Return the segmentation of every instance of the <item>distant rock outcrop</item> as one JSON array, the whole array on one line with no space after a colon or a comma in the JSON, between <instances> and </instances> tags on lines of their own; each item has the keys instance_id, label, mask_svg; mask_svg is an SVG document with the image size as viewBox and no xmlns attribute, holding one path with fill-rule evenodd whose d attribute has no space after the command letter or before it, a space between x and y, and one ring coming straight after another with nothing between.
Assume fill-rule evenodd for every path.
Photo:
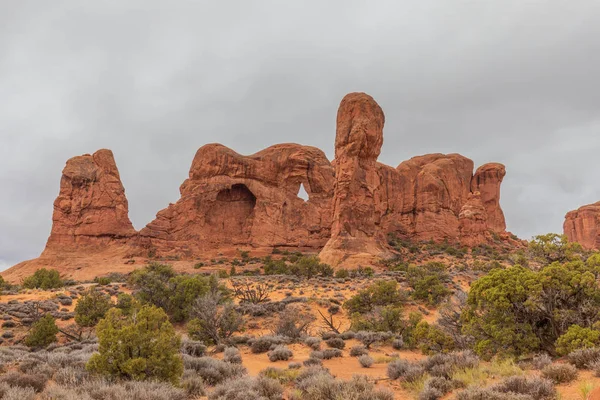
<instances>
[{"instance_id":1,"label":"distant rock outcrop","mask_svg":"<svg viewBox=\"0 0 600 400\"><path fill-rule=\"evenodd\" d=\"M70 159L63 171L59 195L55 202L52 229L46 248L39 259L19 264L2 275L13 277L39 266L68 265L77 271L92 264L89 254L95 253L93 263L120 264L124 258L153 255L193 260L207 255L206 251L245 248L271 249L275 247L301 248L319 252L323 261L336 265L366 264L393 254L387 243L387 235L394 235L409 241L448 241L470 246L501 240L510 240L505 230L504 216L499 204L501 183L505 174L505 166L495 163L486 164L475 170L472 160L458 154L431 154L411 158L394 168L377 162L383 142L384 112L372 97L363 93L351 93L344 97L338 110L334 162L330 162L320 149L296 144L278 144L246 157L220 144L204 145L195 155L188 177L180 188L181 198L158 213L155 219L139 232L135 231L128 217L127 200L112 153L106 150ZM596 246L596 218L599 204L567 215L568 234L589 247ZM301 187L309 196L306 200L298 196Z\"/></svg>"},{"instance_id":2,"label":"distant rock outcrop","mask_svg":"<svg viewBox=\"0 0 600 400\"><path fill-rule=\"evenodd\" d=\"M91 155L87 154L69 159L62 173L60 184L60 192L54 203L53 222L52 229L47 243L46 250L59 251L76 251L84 247L92 247L109 246L115 242L123 242L137 234L128 217L128 204L118 170L111 150L102 149Z\"/></svg>"},{"instance_id":3,"label":"distant rock outcrop","mask_svg":"<svg viewBox=\"0 0 600 400\"><path fill-rule=\"evenodd\" d=\"M600 249L600 202L583 206L576 210L567 212L563 226L564 233L567 237L569 241L581 244L584 248L597 250Z\"/></svg>"}]
</instances>

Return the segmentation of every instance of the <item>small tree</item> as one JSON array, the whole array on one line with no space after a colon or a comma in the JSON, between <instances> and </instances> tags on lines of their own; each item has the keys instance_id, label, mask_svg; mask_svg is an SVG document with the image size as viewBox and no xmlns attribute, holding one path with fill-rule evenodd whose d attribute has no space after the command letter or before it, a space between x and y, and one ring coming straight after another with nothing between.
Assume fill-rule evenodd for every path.
<instances>
[{"instance_id":1,"label":"small tree","mask_svg":"<svg viewBox=\"0 0 600 400\"><path fill-rule=\"evenodd\" d=\"M57 340L56 335L59 331L54 319L51 314L47 313L37 321L34 323L29 333L25 339L25 344L30 347L45 347Z\"/></svg>"},{"instance_id":2,"label":"small tree","mask_svg":"<svg viewBox=\"0 0 600 400\"><path fill-rule=\"evenodd\" d=\"M59 272L55 270L42 268L35 271L33 275L25 278L23 281L22 286L29 289L38 288L46 290L48 289L55 288L63 287L64 285L63 281L61 280Z\"/></svg>"},{"instance_id":3,"label":"small tree","mask_svg":"<svg viewBox=\"0 0 600 400\"><path fill-rule=\"evenodd\" d=\"M398 283L394 280L390 280L386 281L382 280L376 282L367 288L360 291L346 302L344 306L350 314L357 313L367 313L379 306L400 306L406 301L406 295L398 289Z\"/></svg>"},{"instance_id":4,"label":"small tree","mask_svg":"<svg viewBox=\"0 0 600 400\"><path fill-rule=\"evenodd\" d=\"M578 243L568 242L566 235L560 235L553 233L549 233L547 234L535 236L529 243L529 250L533 257L542 263L547 264L554 262L564 262L576 259L583 251L582 247Z\"/></svg>"},{"instance_id":5,"label":"small tree","mask_svg":"<svg viewBox=\"0 0 600 400\"><path fill-rule=\"evenodd\" d=\"M75 310L75 320L77 324L83 327L91 327L96 325L105 315L110 308L114 305L109 296L100 292L93 287L91 287L78 301Z\"/></svg>"},{"instance_id":6,"label":"small tree","mask_svg":"<svg viewBox=\"0 0 600 400\"><path fill-rule=\"evenodd\" d=\"M235 333L243 329L244 323L243 316L235 310L234 306L230 301L223 304L220 292L212 292L196 300L194 309L192 311L193 318L187 325L189 336L196 340L201 340L207 343L221 344L222 340L229 338Z\"/></svg>"},{"instance_id":7,"label":"small tree","mask_svg":"<svg viewBox=\"0 0 600 400\"><path fill-rule=\"evenodd\" d=\"M108 311L105 318L98 323L96 330L99 341L99 353L93 354L86 366L89 371L121 378L139 380L152 379L171 382L177 384L183 372L183 362L179 353L181 340L170 323L166 314L162 309L149 305L144 305L129 316L124 316L120 309L113 308Z\"/></svg>"},{"instance_id":8,"label":"small tree","mask_svg":"<svg viewBox=\"0 0 600 400\"><path fill-rule=\"evenodd\" d=\"M413 290L411 294L414 299L426 301L431 305L438 304L452 292L446 287L445 282L449 281L449 277L443 264L438 262L431 262L423 266L410 265L407 270L407 279L410 286Z\"/></svg>"}]
</instances>

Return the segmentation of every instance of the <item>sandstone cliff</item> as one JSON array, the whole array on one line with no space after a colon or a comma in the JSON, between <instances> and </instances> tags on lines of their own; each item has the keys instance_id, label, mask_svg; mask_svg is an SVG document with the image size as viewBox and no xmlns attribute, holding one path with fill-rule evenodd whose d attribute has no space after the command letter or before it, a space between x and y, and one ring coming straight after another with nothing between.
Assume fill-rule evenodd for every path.
<instances>
[{"instance_id":1,"label":"sandstone cliff","mask_svg":"<svg viewBox=\"0 0 600 400\"><path fill-rule=\"evenodd\" d=\"M583 206L576 210L567 212L563 226L564 233L570 242L577 242L587 249L600 249L600 202Z\"/></svg>"}]
</instances>

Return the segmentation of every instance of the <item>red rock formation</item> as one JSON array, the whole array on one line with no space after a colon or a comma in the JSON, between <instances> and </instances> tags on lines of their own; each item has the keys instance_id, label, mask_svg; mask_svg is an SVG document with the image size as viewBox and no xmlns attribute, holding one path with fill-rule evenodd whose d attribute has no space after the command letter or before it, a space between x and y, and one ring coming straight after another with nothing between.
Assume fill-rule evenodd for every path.
<instances>
[{"instance_id":1,"label":"red rock formation","mask_svg":"<svg viewBox=\"0 0 600 400\"><path fill-rule=\"evenodd\" d=\"M381 216L377 211L375 193L381 185L377 162L383 142L383 128L385 120L383 111L371 96L363 93L352 93L345 96L338 109L335 148L335 185L333 201L333 219L331 229L331 237L321 252L319 257L325 262L336 265L343 261L354 263L385 255L386 251L385 235L379 226Z\"/></svg>"},{"instance_id":2,"label":"red rock formation","mask_svg":"<svg viewBox=\"0 0 600 400\"><path fill-rule=\"evenodd\" d=\"M128 204L112 152L104 149L91 154L70 158L62 172L59 194L54 203L53 223L51 233L46 246L46 251L53 250L63 251L76 250L81 247L91 246L96 247L109 245L116 241L123 241L137 234L128 218Z\"/></svg>"},{"instance_id":3,"label":"red rock formation","mask_svg":"<svg viewBox=\"0 0 600 400\"><path fill-rule=\"evenodd\" d=\"M461 244L467 246L475 246L479 244L486 243L490 238L490 229L488 219L489 215L483 203L480 192L473 192L475 193L470 193L467 201L461 209L459 216L459 236Z\"/></svg>"},{"instance_id":4,"label":"red rock formation","mask_svg":"<svg viewBox=\"0 0 600 400\"><path fill-rule=\"evenodd\" d=\"M502 211L499 204L500 186L506 170L502 164L484 164L473 174L473 161L458 154L432 154L411 158L395 168L376 162L383 143L384 113L373 98L363 93L352 93L343 98L338 111L335 145L335 161L330 163L322 151L312 147L290 144L275 145L250 156L243 156L219 144L204 145L195 155L188 177L180 188L181 198L158 213L156 218L137 234L128 218L127 201L112 154L108 149L69 160L64 170L59 195L55 202L52 231L42 257L16 266L3 275L14 280L39 267L66 265L75 276L81 268L93 265L122 265L124 256L156 254L190 260L205 257L208 251L230 252L240 247L264 249L280 246L319 250L323 261L338 265L368 264L378 258L390 255L385 236L392 234L411 241L446 240L471 246L492 241L492 237L509 240ZM565 230L570 237L591 248L596 244L598 205L566 215ZM309 196L307 202L297 195L302 184Z\"/></svg>"},{"instance_id":5,"label":"red rock formation","mask_svg":"<svg viewBox=\"0 0 600 400\"><path fill-rule=\"evenodd\" d=\"M331 216L331 199L333 191L334 171L323 152L315 148L293 144L283 144L270 147L251 156L243 156L222 145L212 144L201 147L195 156L187 179L180 188L181 198L178 202L159 212L156 219L140 232L144 246L154 247L162 254L174 253L184 256L196 255L207 249L223 246L259 246L322 247L330 236ZM298 196L300 185L304 187L310 198L306 202Z\"/></svg>"},{"instance_id":6,"label":"red rock formation","mask_svg":"<svg viewBox=\"0 0 600 400\"><path fill-rule=\"evenodd\" d=\"M399 220L404 222L404 228L398 231L404 236L412 240L456 240L458 236L458 230L459 224L458 217L462 207L468 199L473 169L473 162L469 159L457 154L430 154L428 155L415 157L400 164L396 169L401 178L400 190L402 194L399 214ZM391 213L390 218L398 219L395 215Z\"/></svg>"},{"instance_id":7,"label":"red rock formation","mask_svg":"<svg viewBox=\"0 0 600 400\"><path fill-rule=\"evenodd\" d=\"M504 215L499 203L500 197L500 187L506 172L504 165L497 163L489 163L483 165L477 169L471 182L471 192L481 192L481 199L488 215L487 222L488 228L495 232L505 232L506 226Z\"/></svg>"},{"instance_id":8,"label":"red rock formation","mask_svg":"<svg viewBox=\"0 0 600 400\"><path fill-rule=\"evenodd\" d=\"M600 249L600 202L583 206L576 210L567 212L563 226L564 233L570 242L577 242L587 249Z\"/></svg>"}]
</instances>

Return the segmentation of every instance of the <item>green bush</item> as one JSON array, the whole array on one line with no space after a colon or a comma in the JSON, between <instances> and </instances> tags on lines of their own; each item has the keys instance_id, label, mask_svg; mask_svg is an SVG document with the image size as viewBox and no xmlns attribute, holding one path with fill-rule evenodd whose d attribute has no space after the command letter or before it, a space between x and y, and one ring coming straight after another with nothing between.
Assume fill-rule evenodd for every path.
<instances>
[{"instance_id":1,"label":"green bush","mask_svg":"<svg viewBox=\"0 0 600 400\"><path fill-rule=\"evenodd\" d=\"M177 275L171 266L157 263L152 263L142 269L132 272L129 281L135 291L135 297L143 303L152 304L165 310L175 322L185 321L189 319L191 310L195 300L203 296L213 289L227 293L227 289L220 285L215 276L207 277L196 275Z\"/></svg>"},{"instance_id":2,"label":"green bush","mask_svg":"<svg viewBox=\"0 0 600 400\"><path fill-rule=\"evenodd\" d=\"M578 325L573 325L568 328L567 332L559 337L556 342L556 351L558 355L564 356L576 350L584 348L590 348L597 347L600 343L600 331L590 328L584 328Z\"/></svg>"},{"instance_id":3,"label":"green bush","mask_svg":"<svg viewBox=\"0 0 600 400\"><path fill-rule=\"evenodd\" d=\"M335 273L335 277L341 279L348 278L350 274L349 275L349 271L343 268L338 270Z\"/></svg>"},{"instance_id":4,"label":"green bush","mask_svg":"<svg viewBox=\"0 0 600 400\"><path fill-rule=\"evenodd\" d=\"M473 283L468 295L466 308L462 311L463 333L472 336L475 340L475 349L481 357L488 358L499 352L512 355L519 355L542 351L554 354L557 338L566 333L569 326L576 325L586 328L598 321L600 317L600 289L596 283L599 273L597 257L590 257L587 262L575 261L562 264L555 262L535 271L517 265L504 269L497 269ZM574 330L568 337L573 337Z\"/></svg>"},{"instance_id":5,"label":"green bush","mask_svg":"<svg viewBox=\"0 0 600 400\"><path fill-rule=\"evenodd\" d=\"M382 280L376 282L367 288L360 291L350 299L344 303L344 307L348 310L349 314L358 313L363 314L372 311L375 307L382 306L401 306L406 300L406 295L398 289L398 283L394 280L386 281Z\"/></svg>"},{"instance_id":6,"label":"green bush","mask_svg":"<svg viewBox=\"0 0 600 400\"><path fill-rule=\"evenodd\" d=\"M114 305L109 296L100 292L93 287L90 287L82 296L78 301L75 310L75 322L82 327L91 327L96 325L105 315L110 308Z\"/></svg>"},{"instance_id":7,"label":"green bush","mask_svg":"<svg viewBox=\"0 0 600 400\"><path fill-rule=\"evenodd\" d=\"M119 378L138 380L154 380L167 381L177 385L183 372L183 362L179 353L181 342L173 327L169 322L166 313L161 309L151 305L144 305L129 316L124 316L121 310L114 308L108 311L105 318L98 323L96 330L99 342L99 353L93 354L86 366L89 371Z\"/></svg>"},{"instance_id":8,"label":"green bush","mask_svg":"<svg viewBox=\"0 0 600 400\"><path fill-rule=\"evenodd\" d=\"M111 278L109 277L95 277L94 280L98 285L103 286L109 285L111 282Z\"/></svg>"},{"instance_id":9,"label":"green bush","mask_svg":"<svg viewBox=\"0 0 600 400\"><path fill-rule=\"evenodd\" d=\"M63 281L61 280L59 272L55 270L42 268L35 271L33 275L25 278L23 281L22 286L29 289L38 288L46 290L48 289L64 287Z\"/></svg>"},{"instance_id":10,"label":"green bush","mask_svg":"<svg viewBox=\"0 0 600 400\"><path fill-rule=\"evenodd\" d=\"M413 338L415 345L419 347L424 354L428 354L445 353L454 350L455 346L455 342L453 338L447 334L437 325L431 325L424 321L421 321L415 328L413 334Z\"/></svg>"},{"instance_id":11,"label":"green bush","mask_svg":"<svg viewBox=\"0 0 600 400\"><path fill-rule=\"evenodd\" d=\"M54 319L51 314L47 313L37 321L34 323L29 333L25 339L25 344L30 347L45 347L54 342L56 342L56 335L59 331Z\"/></svg>"},{"instance_id":12,"label":"green bush","mask_svg":"<svg viewBox=\"0 0 600 400\"><path fill-rule=\"evenodd\" d=\"M432 305L438 304L452 292L446 287L445 282L449 281L449 277L447 273L444 264L437 262L431 262L422 266L409 265L407 272L407 278L409 285L413 290L411 294L413 298L427 302Z\"/></svg>"}]
</instances>

